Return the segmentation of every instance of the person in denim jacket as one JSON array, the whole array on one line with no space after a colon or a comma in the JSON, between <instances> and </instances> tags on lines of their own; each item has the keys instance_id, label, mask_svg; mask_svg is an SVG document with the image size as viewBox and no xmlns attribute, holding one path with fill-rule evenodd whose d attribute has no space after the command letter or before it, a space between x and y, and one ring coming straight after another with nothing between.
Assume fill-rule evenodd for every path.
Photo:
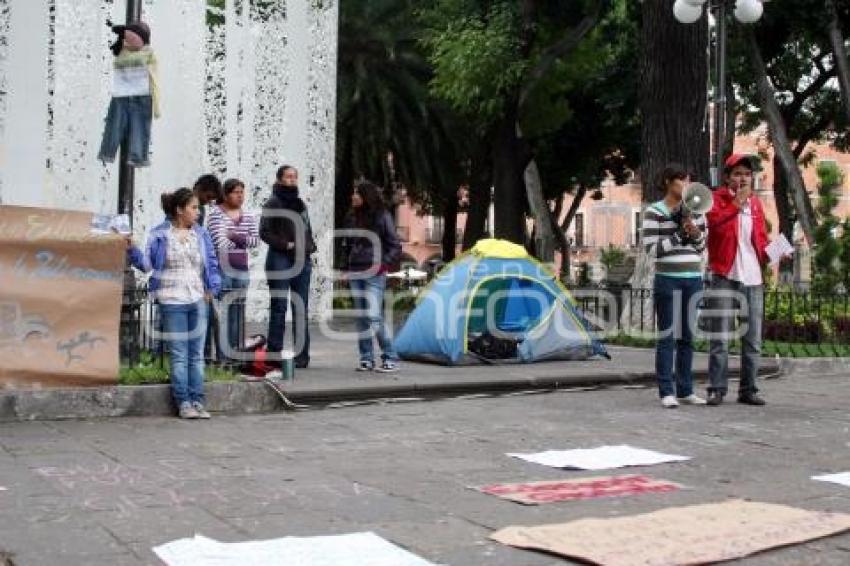
<instances>
[{"instance_id":1,"label":"person in denim jacket","mask_svg":"<svg viewBox=\"0 0 850 566\"><path fill-rule=\"evenodd\" d=\"M199 209L198 199L189 188L181 188L174 192L161 195L162 207L167 217L166 221L152 229L144 252L130 243L128 251L130 263L143 272L152 272L148 285L150 293L159 305L164 333L170 355L170 372L173 397L181 418L194 419L211 417L204 407L204 370L203 347L207 327L208 303L220 294L221 282L218 262L212 240L206 229L197 224Z\"/></svg>"}]
</instances>

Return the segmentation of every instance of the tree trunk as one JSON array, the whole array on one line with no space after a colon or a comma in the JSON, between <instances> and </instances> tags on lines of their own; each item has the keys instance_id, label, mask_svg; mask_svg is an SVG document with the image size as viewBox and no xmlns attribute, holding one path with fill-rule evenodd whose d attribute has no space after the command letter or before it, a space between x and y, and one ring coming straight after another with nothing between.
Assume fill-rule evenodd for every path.
<instances>
[{"instance_id":1,"label":"tree trunk","mask_svg":"<svg viewBox=\"0 0 850 566\"><path fill-rule=\"evenodd\" d=\"M778 157L774 156L773 161L774 183L774 199L776 207L779 224L778 229L781 234L785 235L789 242L794 243L793 233L794 217L793 206L788 193L787 182L782 164ZM786 262L784 261L779 263L779 272L790 280L793 275L793 262Z\"/></svg>"},{"instance_id":2,"label":"tree trunk","mask_svg":"<svg viewBox=\"0 0 850 566\"><path fill-rule=\"evenodd\" d=\"M525 221L526 199L523 175L527 160L522 158L522 146L516 132L517 114L517 105L514 101L509 107L496 129L493 151L493 173L495 216L495 226L493 230L495 237L507 240L524 246L527 235Z\"/></svg>"},{"instance_id":3,"label":"tree trunk","mask_svg":"<svg viewBox=\"0 0 850 566\"><path fill-rule=\"evenodd\" d=\"M558 250L561 254L561 262L558 273L558 276L563 282L569 278L569 269L570 265L569 256L570 247L568 239L565 232L561 230L559 222L560 217L563 210L563 206L566 199L566 193L556 200L556 205L554 210L550 210L550 219L551 229L555 237L555 244Z\"/></svg>"},{"instance_id":4,"label":"tree trunk","mask_svg":"<svg viewBox=\"0 0 850 566\"><path fill-rule=\"evenodd\" d=\"M575 194L564 220L559 227L558 233L561 247L562 259L560 274L561 280L566 280L570 279L570 250L571 246L566 234L576 215L587 192L587 187L584 185L580 185Z\"/></svg>"},{"instance_id":5,"label":"tree trunk","mask_svg":"<svg viewBox=\"0 0 850 566\"><path fill-rule=\"evenodd\" d=\"M774 156L773 160L774 180L774 198L777 210L777 214L779 222L778 231L787 237L788 241L793 243L793 224L794 220L793 207L788 192L788 186L782 163L778 157Z\"/></svg>"},{"instance_id":6,"label":"tree trunk","mask_svg":"<svg viewBox=\"0 0 850 566\"><path fill-rule=\"evenodd\" d=\"M850 65L845 47L845 43L842 31L839 24L839 17L836 6L835 0L826 0L826 6L830 21L828 29L831 44L841 93L844 104L845 115L850 124Z\"/></svg>"},{"instance_id":7,"label":"tree trunk","mask_svg":"<svg viewBox=\"0 0 850 566\"><path fill-rule=\"evenodd\" d=\"M795 206L798 221L810 246L814 244L814 229L817 223L809 196L806 191L805 184L791 146L780 110L775 98L775 92L767 76L764 62L754 34L750 29L746 33L750 62L753 68L763 111L766 119L776 155L780 162Z\"/></svg>"},{"instance_id":8,"label":"tree trunk","mask_svg":"<svg viewBox=\"0 0 850 566\"><path fill-rule=\"evenodd\" d=\"M534 218L536 235L534 246L537 258L544 263L553 263L556 238L555 232L552 228L551 211L548 203L545 199L539 170L535 161L533 159L525 169L524 179L529 207Z\"/></svg>"},{"instance_id":9,"label":"tree trunk","mask_svg":"<svg viewBox=\"0 0 850 566\"><path fill-rule=\"evenodd\" d=\"M489 159L484 158L480 159L473 158L469 185L469 206L464 231L462 247L463 251L470 249L481 239L485 236L485 229L491 202L492 170Z\"/></svg>"},{"instance_id":10,"label":"tree trunk","mask_svg":"<svg viewBox=\"0 0 850 566\"><path fill-rule=\"evenodd\" d=\"M587 186L582 184L577 190L576 194L573 199L566 215L562 223L560 228L562 232L566 232L569 228L579 209L587 192Z\"/></svg>"},{"instance_id":11,"label":"tree trunk","mask_svg":"<svg viewBox=\"0 0 850 566\"><path fill-rule=\"evenodd\" d=\"M447 201L443 209L444 232L442 238L442 255L443 261L447 263L453 260L456 254L457 232L458 199L456 192L451 192L448 196Z\"/></svg>"},{"instance_id":12,"label":"tree trunk","mask_svg":"<svg viewBox=\"0 0 850 566\"><path fill-rule=\"evenodd\" d=\"M665 165L671 162L678 162L695 173L698 179L709 184L709 132L705 126L707 63L705 53L709 42L705 18L689 26L675 21L669 0L644 0L642 8L641 55L640 69L641 77L640 108L642 116L641 155L641 177L643 185L643 200L649 202L661 197L654 189L656 178Z\"/></svg>"},{"instance_id":13,"label":"tree trunk","mask_svg":"<svg viewBox=\"0 0 850 566\"><path fill-rule=\"evenodd\" d=\"M335 197L335 226L341 227L347 214L350 209L350 199L353 187L354 181L352 146L350 137L346 136L339 136L337 144L340 157L337 161Z\"/></svg>"}]
</instances>

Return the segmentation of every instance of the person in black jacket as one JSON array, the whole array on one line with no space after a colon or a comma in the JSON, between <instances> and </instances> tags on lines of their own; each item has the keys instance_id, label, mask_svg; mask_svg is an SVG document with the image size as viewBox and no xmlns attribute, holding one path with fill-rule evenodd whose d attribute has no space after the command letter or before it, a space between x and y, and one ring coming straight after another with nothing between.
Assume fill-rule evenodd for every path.
<instances>
[{"instance_id":1,"label":"person in black jacket","mask_svg":"<svg viewBox=\"0 0 850 566\"><path fill-rule=\"evenodd\" d=\"M383 313L384 295L386 287L386 274L400 261L401 247L391 214L385 208L379 187L366 181L357 184L352 195L352 206L345 227L363 231L363 236L347 238L348 277L354 301L354 308L360 313L357 319L359 358L358 371L376 371L390 373L398 371L397 356ZM382 352L382 365L376 368L373 356L373 340L376 336Z\"/></svg>"},{"instance_id":2,"label":"person in black jacket","mask_svg":"<svg viewBox=\"0 0 850 566\"><path fill-rule=\"evenodd\" d=\"M310 336L307 322L312 264L311 256L317 251L305 202L299 197L297 169L286 164L277 170L277 181L272 188L272 196L264 203L260 225L260 237L269 247L265 265L268 284L271 294L267 349L271 356L273 366L280 366L280 360L273 360L283 349L285 321L288 301L292 302L295 352L295 367L306 368L309 363Z\"/></svg>"}]
</instances>

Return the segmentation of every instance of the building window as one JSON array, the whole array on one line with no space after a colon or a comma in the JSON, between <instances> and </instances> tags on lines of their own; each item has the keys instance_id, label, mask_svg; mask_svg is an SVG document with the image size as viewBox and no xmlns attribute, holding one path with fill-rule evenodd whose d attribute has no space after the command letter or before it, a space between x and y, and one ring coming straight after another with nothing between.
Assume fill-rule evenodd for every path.
<instances>
[{"instance_id":1,"label":"building window","mask_svg":"<svg viewBox=\"0 0 850 566\"><path fill-rule=\"evenodd\" d=\"M632 218L634 219L632 222L632 245L636 246L640 245L640 230L643 225L643 215L639 209L632 212Z\"/></svg>"},{"instance_id":2,"label":"building window","mask_svg":"<svg viewBox=\"0 0 850 566\"><path fill-rule=\"evenodd\" d=\"M580 248L585 246L584 229L584 213L578 212L575 216L573 220L574 232L574 247Z\"/></svg>"}]
</instances>

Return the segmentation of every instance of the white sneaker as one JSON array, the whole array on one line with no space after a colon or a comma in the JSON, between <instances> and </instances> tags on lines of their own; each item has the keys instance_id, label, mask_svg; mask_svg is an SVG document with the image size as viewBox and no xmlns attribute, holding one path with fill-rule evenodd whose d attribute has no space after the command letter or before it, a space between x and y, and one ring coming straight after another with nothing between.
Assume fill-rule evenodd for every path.
<instances>
[{"instance_id":1,"label":"white sneaker","mask_svg":"<svg viewBox=\"0 0 850 566\"><path fill-rule=\"evenodd\" d=\"M273 369L265 374L264 379L275 381L281 381L283 377L282 371L278 369Z\"/></svg>"},{"instance_id":2,"label":"white sneaker","mask_svg":"<svg viewBox=\"0 0 850 566\"><path fill-rule=\"evenodd\" d=\"M661 399L662 406L665 408L675 408L679 406L679 403L676 398L672 395L668 395Z\"/></svg>"},{"instance_id":3,"label":"white sneaker","mask_svg":"<svg viewBox=\"0 0 850 566\"><path fill-rule=\"evenodd\" d=\"M385 360L380 367L378 367L374 370L380 373L395 373L399 371L399 367L394 361L390 360Z\"/></svg>"},{"instance_id":4,"label":"white sneaker","mask_svg":"<svg viewBox=\"0 0 850 566\"><path fill-rule=\"evenodd\" d=\"M690 395L685 397L678 398L678 402L681 404L690 405L706 405L707 401L700 397L695 394Z\"/></svg>"},{"instance_id":5,"label":"white sneaker","mask_svg":"<svg viewBox=\"0 0 850 566\"><path fill-rule=\"evenodd\" d=\"M201 417L198 412L192 404L187 401L180 404L179 411L179 417L182 419L197 419Z\"/></svg>"},{"instance_id":6,"label":"white sneaker","mask_svg":"<svg viewBox=\"0 0 850 566\"><path fill-rule=\"evenodd\" d=\"M210 413L206 411L203 405L199 402L194 402L192 405L196 411L199 419L210 419L211 417Z\"/></svg>"}]
</instances>

